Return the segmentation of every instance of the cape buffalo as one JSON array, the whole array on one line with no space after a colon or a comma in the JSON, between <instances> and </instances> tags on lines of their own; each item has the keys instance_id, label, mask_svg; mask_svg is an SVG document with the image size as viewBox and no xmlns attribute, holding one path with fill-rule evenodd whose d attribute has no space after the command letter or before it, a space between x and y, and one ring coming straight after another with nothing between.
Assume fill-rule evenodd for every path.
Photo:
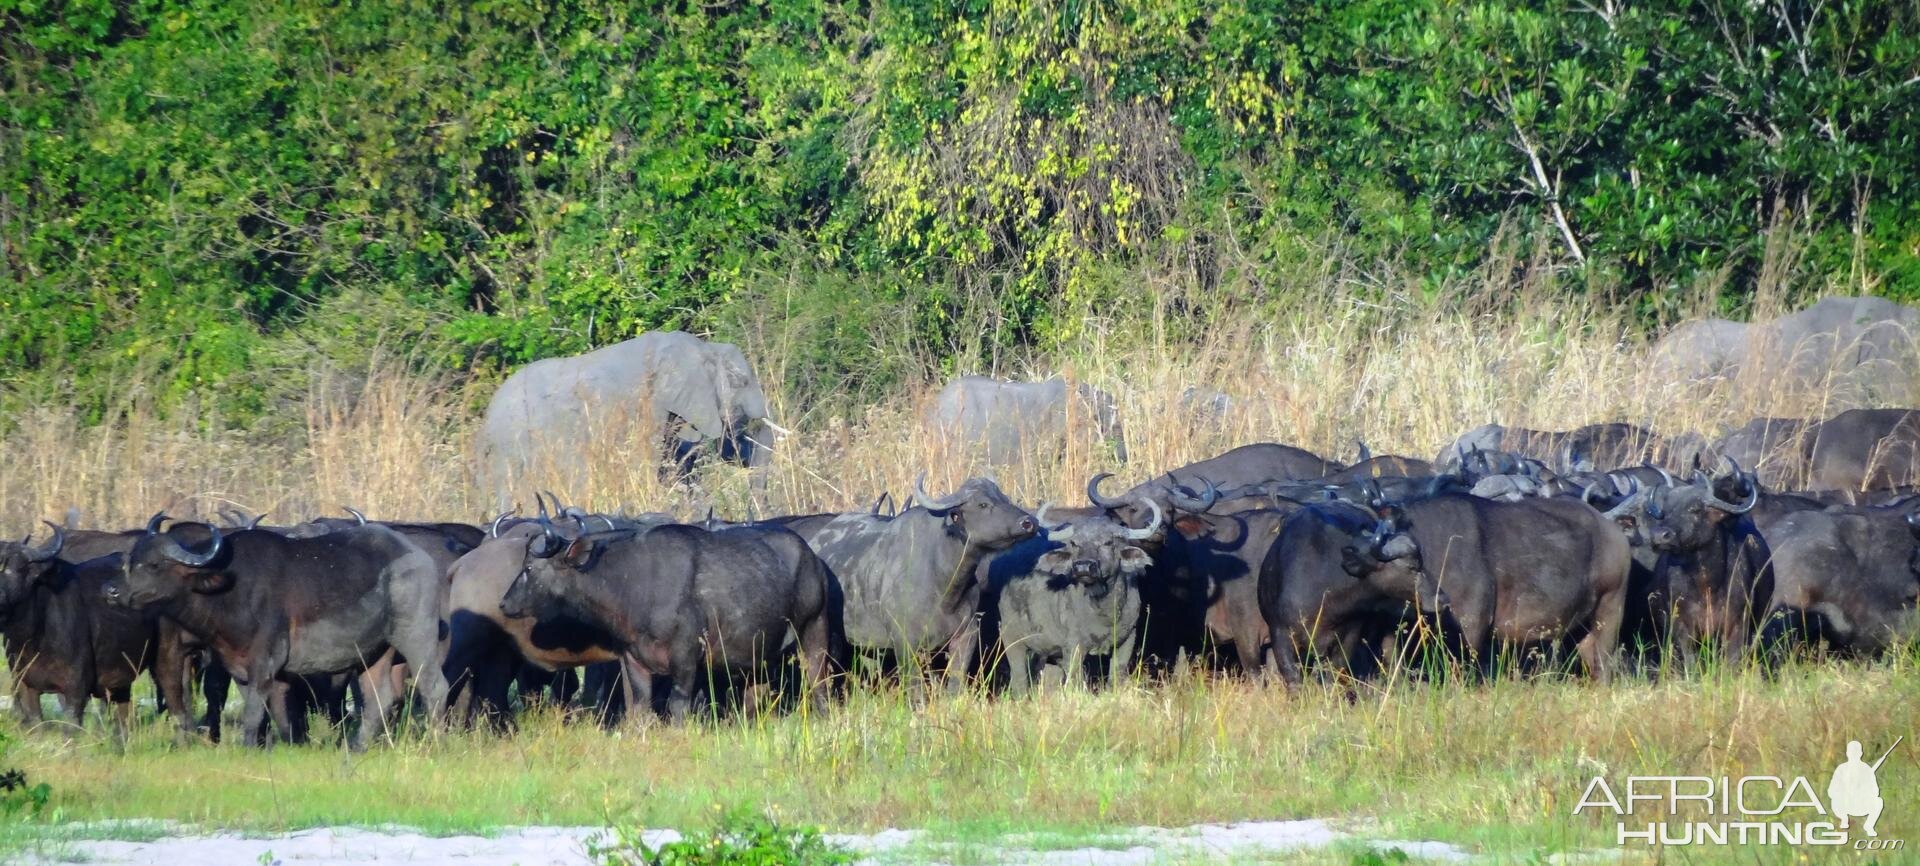
<instances>
[{"instance_id":1,"label":"cape buffalo","mask_svg":"<svg viewBox=\"0 0 1920 866\"><path fill-rule=\"evenodd\" d=\"M1302 660L1307 657L1343 663L1350 668L1360 657L1363 644L1400 622L1415 606L1430 614L1445 608L1449 600L1424 571L1418 544L1391 521L1367 507L1343 502L1306 505L1288 514L1259 566L1257 583L1258 607L1267 625L1278 675L1289 686L1303 681Z\"/></svg>"},{"instance_id":2,"label":"cape buffalo","mask_svg":"<svg viewBox=\"0 0 1920 866\"><path fill-rule=\"evenodd\" d=\"M45 545L30 546L25 538L18 542L0 542L0 630L13 686L14 704L24 726L30 729L42 723L41 694L55 692L70 725L83 725L88 700L99 697L113 704L114 731L120 742L126 739L132 709L131 686L142 672L150 672L180 730L190 733L194 727L186 690L183 645L175 627L151 617L106 606L100 588L119 571L120 553L110 553L80 561L68 558L84 552L84 544L63 555L67 532L49 523L54 535Z\"/></svg>"},{"instance_id":3,"label":"cape buffalo","mask_svg":"<svg viewBox=\"0 0 1920 866\"><path fill-rule=\"evenodd\" d=\"M528 540L527 561L500 603L508 617L575 618L609 634L625 657L634 708L652 706L652 678L658 674L671 680L665 708L673 721L685 720L693 698L714 676L755 675L780 655L790 629L794 634L804 663L804 682L816 701L824 700L839 639L833 632L828 574L804 541L788 530L765 527L736 527L713 532L686 525L670 524L653 528L585 533L569 540L548 525Z\"/></svg>"},{"instance_id":4,"label":"cape buffalo","mask_svg":"<svg viewBox=\"0 0 1920 866\"><path fill-rule=\"evenodd\" d=\"M1041 667L1042 682L1083 673L1087 656L1108 656L1108 681L1117 681L1131 668L1141 607L1137 581L1152 559L1137 543L1159 532L1159 519L1143 529L1132 529L1104 517L1090 517L1047 528L1045 537L1029 541L995 558L993 580L998 595L999 633L1009 666L1011 691L1022 694L1029 688L1035 664ZM1047 510L1044 505L1038 518L1044 526Z\"/></svg>"},{"instance_id":5,"label":"cape buffalo","mask_svg":"<svg viewBox=\"0 0 1920 866\"><path fill-rule=\"evenodd\" d=\"M917 482L911 507L891 519L863 512L843 514L815 530L807 540L831 572L844 597L846 639L857 648L895 651L904 660L910 653L945 650L948 686L958 688L972 664L980 642L977 612L982 584L978 571L982 557L1035 535L1035 518L1008 500L993 481L975 478L944 499L932 499Z\"/></svg>"},{"instance_id":6,"label":"cape buffalo","mask_svg":"<svg viewBox=\"0 0 1920 866\"><path fill-rule=\"evenodd\" d=\"M166 517L157 513L127 556L123 575L107 583L103 591L111 602L162 614L208 642L243 691L244 734L248 745L262 745L261 725L268 712L284 738L294 734L286 704L288 677L357 673L365 711L351 746L358 749L384 732L390 701L388 673L376 664L392 648L416 666L417 682L430 718L437 718L448 691L441 673L445 585L430 557L395 531L374 524L310 539L292 539L262 530L241 531L228 537L213 528L207 549L195 552L159 530Z\"/></svg>"},{"instance_id":7,"label":"cape buffalo","mask_svg":"<svg viewBox=\"0 0 1920 866\"><path fill-rule=\"evenodd\" d=\"M1419 545L1423 567L1449 599L1448 610L1470 654L1478 654L1482 664L1491 662L1493 641L1515 648L1546 641L1573 640L1589 672L1597 679L1610 679L1628 590L1630 559L1627 538L1613 522L1586 504L1566 499L1528 499L1513 503L1495 502L1459 494L1443 494L1404 505L1405 530Z\"/></svg>"},{"instance_id":8,"label":"cape buffalo","mask_svg":"<svg viewBox=\"0 0 1920 866\"><path fill-rule=\"evenodd\" d=\"M1763 623L1783 618L1802 626L1801 631L1843 651L1872 654L1915 634L1915 603L1920 594L1920 577L1915 570L1915 556L1920 553L1920 519L1895 509L1797 511L1771 524L1767 535L1772 554L1773 589L1761 619Z\"/></svg>"}]
</instances>

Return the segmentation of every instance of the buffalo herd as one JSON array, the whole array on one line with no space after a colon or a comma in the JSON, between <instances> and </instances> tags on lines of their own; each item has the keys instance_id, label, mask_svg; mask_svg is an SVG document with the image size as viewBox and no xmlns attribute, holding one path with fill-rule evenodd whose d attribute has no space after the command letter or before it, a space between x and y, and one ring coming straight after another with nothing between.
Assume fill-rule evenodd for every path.
<instances>
[{"instance_id":1,"label":"buffalo herd","mask_svg":"<svg viewBox=\"0 0 1920 866\"><path fill-rule=\"evenodd\" d=\"M1350 466L1286 444L1252 443L1119 489L1102 473L1085 484L1085 503L1018 504L988 478L973 478L937 497L915 482L908 508L682 523L665 514L593 513L546 495L482 524L332 518L281 527L233 513L216 522L152 520L126 532L56 526L0 546L0 612L17 713L28 727L45 724L42 694L57 696L67 730L83 722L90 698L109 701L116 735L126 736L135 678L146 673L180 736L218 738L227 690L240 687L242 741L303 740L312 713L349 728L355 748L386 735L401 704L426 723L512 727L516 710L545 701L611 720L827 706L862 682L1011 691L1209 666L1294 687L1310 676L1368 678L1391 666L1420 675L1484 676L1508 664L1527 674L1660 675L1709 658L1771 665L1786 648L1872 657L1914 635L1920 583L1920 410L1853 410L1825 420L1759 419L1715 440L1612 423L1553 433L1490 425L1467 431L1430 460L1367 452ZM208 709L194 716L196 684Z\"/></svg>"}]
</instances>

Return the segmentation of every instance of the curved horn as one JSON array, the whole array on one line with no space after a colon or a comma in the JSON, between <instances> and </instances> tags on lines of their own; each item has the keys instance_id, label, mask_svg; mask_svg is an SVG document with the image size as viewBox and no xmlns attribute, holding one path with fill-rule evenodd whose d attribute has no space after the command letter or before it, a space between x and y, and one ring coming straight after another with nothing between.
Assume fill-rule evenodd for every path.
<instances>
[{"instance_id":1,"label":"curved horn","mask_svg":"<svg viewBox=\"0 0 1920 866\"><path fill-rule=\"evenodd\" d=\"M1593 481L1584 486L1581 496L1581 501L1585 504L1592 505L1592 497L1598 488L1598 481Z\"/></svg>"},{"instance_id":2,"label":"curved horn","mask_svg":"<svg viewBox=\"0 0 1920 866\"><path fill-rule=\"evenodd\" d=\"M488 534L492 538L498 538L501 524L507 519L518 512L518 508L516 507L498 514L490 524Z\"/></svg>"},{"instance_id":3,"label":"curved horn","mask_svg":"<svg viewBox=\"0 0 1920 866\"><path fill-rule=\"evenodd\" d=\"M1374 528L1368 537L1368 544L1371 554L1376 558L1382 558L1382 549L1390 536L1396 531L1391 521L1381 518L1376 521Z\"/></svg>"},{"instance_id":4,"label":"curved horn","mask_svg":"<svg viewBox=\"0 0 1920 866\"><path fill-rule=\"evenodd\" d=\"M53 530L53 535L49 542L40 548L23 548L27 539L23 538L21 542L25 556L29 562L38 563L49 561L59 554L65 542L65 533L61 527L49 521L42 521Z\"/></svg>"},{"instance_id":5,"label":"curved horn","mask_svg":"<svg viewBox=\"0 0 1920 866\"><path fill-rule=\"evenodd\" d=\"M247 522L241 527L243 531L249 531L256 530L267 515L267 512L263 512L257 515Z\"/></svg>"},{"instance_id":6,"label":"curved horn","mask_svg":"<svg viewBox=\"0 0 1920 866\"><path fill-rule=\"evenodd\" d=\"M1219 492L1217 487L1211 480L1202 478L1204 490L1196 497L1189 489L1180 485L1175 485L1169 494L1169 500L1176 507L1194 513L1205 513L1219 500Z\"/></svg>"},{"instance_id":7,"label":"curved horn","mask_svg":"<svg viewBox=\"0 0 1920 866\"><path fill-rule=\"evenodd\" d=\"M1670 488L1678 486L1677 480L1662 466L1653 466L1661 477L1665 485Z\"/></svg>"},{"instance_id":8,"label":"curved horn","mask_svg":"<svg viewBox=\"0 0 1920 866\"><path fill-rule=\"evenodd\" d=\"M1113 477L1113 473L1101 472L1091 477L1087 483L1086 490L1087 497L1090 503L1099 508L1110 511L1125 507L1127 503L1122 500L1115 500L1104 498L1099 491L1100 484L1107 478Z\"/></svg>"},{"instance_id":9,"label":"curved horn","mask_svg":"<svg viewBox=\"0 0 1920 866\"><path fill-rule=\"evenodd\" d=\"M1713 492L1711 479L1702 471L1696 470L1694 474L1694 482L1702 485L1705 489L1704 502L1710 506L1727 513L1736 515L1748 513L1757 503L1759 493L1757 488L1749 491L1749 495L1746 502L1742 504L1734 504L1718 498Z\"/></svg>"},{"instance_id":10,"label":"curved horn","mask_svg":"<svg viewBox=\"0 0 1920 866\"><path fill-rule=\"evenodd\" d=\"M1372 453L1364 441L1356 438L1355 442L1358 450L1355 465L1361 464L1366 462L1372 458Z\"/></svg>"},{"instance_id":11,"label":"curved horn","mask_svg":"<svg viewBox=\"0 0 1920 866\"><path fill-rule=\"evenodd\" d=\"M1641 496L1641 489L1637 481L1629 476L1629 489L1625 491L1625 496L1614 507L1603 512L1603 516L1609 519L1616 519L1626 515L1634 504Z\"/></svg>"},{"instance_id":12,"label":"curved horn","mask_svg":"<svg viewBox=\"0 0 1920 866\"><path fill-rule=\"evenodd\" d=\"M1128 529L1125 535L1128 540L1140 540L1150 538L1160 531L1163 521L1163 514L1158 504L1151 497L1142 497L1139 501L1151 510L1153 514L1153 518L1149 526L1143 529Z\"/></svg>"},{"instance_id":13,"label":"curved horn","mask_svg":"<svg viewBox=\"0 0 1920 866\"><path fill-rule=\"evenodd\" d=\"M925 492L924 483L925 474L924 470L915 480L914 489L914 504L922 507L931 512L942 512L950 510L964 501L964 492L956 493L951 495L945 499L935 499Z\"/></svg>"},{"instance_id":14,"label":"curved horn","mask_svg":"<svg viewBox=\"0 0 1920 866\"><path fill-rule=\"evenodd\" d=\"M364 514L355 508L347 506L342 506L343 510L354 517L359 525L365 526L369 521Z\"/></svg>"},{"instance_id":15,"label":"curved horn","mask_svg":"<svg viewBox=\"0 0 1920 866\"><path fill-rule=\"evenodd\" d=\"M163 524L168 518L164 511L154 513L148 522L145 528L145 533L149 535L157 534Z\"/></svg>"},{"instance_id":16,"label":"curved horn","mask_svg":"<svg viewBox=\"0 0 1920 866\"><path fill-rule=\"evenodd\" d=\"M1920 540L1920 512L1908 512L1905 516L1905 520L1915 538Z\"/></svg>"},{"instance_id":17,"label":"curved horn","mask_svg":"<svg viewBox=\"0 0 1920 866\"><path fill-rule=\"evenodd\" d=\"M193 553L171 537L166 539L167 543L162 554L183 565L195 568L204 567L212 562L223 550L225 539L217 526L206 524L212 535L210 546L205 553Z\"/></svg>"}]
</instances>

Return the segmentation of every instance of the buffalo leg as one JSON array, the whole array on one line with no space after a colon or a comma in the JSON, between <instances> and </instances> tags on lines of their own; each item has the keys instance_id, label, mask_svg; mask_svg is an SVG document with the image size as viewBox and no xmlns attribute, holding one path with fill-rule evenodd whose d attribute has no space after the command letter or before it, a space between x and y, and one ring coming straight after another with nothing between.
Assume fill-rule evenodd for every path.
<instances>
[{"instance_id":1,"label":"buffalo leg","mask_svg":"<svg viewBox=\"0 0 1920 866\"><path fill-rule=\"evenodd\" d=\"M948 656L945 673L945 685L948 693L957 693L964 688L978 649L980 637L980 627L977 619L969 618L968 622L950 640L947 647Z\"/></svg>"},{"instance_id":2,"label":"buffalo leg","mask_svg":"<svg viewBox=\"0 0 1920 866\"><path fill-rule=\"evenodd\" d=\"M653 671L629 655L623 655L621 661L621 687L625 706L624 713L625 721L637 725L642 724L653 717Z\"/></svg>"},{"instance_id":3,"label":"buffalo leg","mask_svg":"<svg viewBox=\"0 0 1920 866\"><path fill-rule=\"evenodd\" d=\"M30 731L44 723L44 713L41 700L43 692L39 689L26 683L20 673L16 672L14 703L23 729Z\"/></svg>"},{"instance_id":4,"label":"buffalo leg","mask_svg":"<svg viewBox=\"0 0 1920 866\"><path fill-rule=\"evenodd\" d=\"M1031 687L1032 670L1031 672L1032 655L1022 641L1015 641L1006 647L1005 654L1009 668L1008 692L1014 695L1025 695Z\"/></svg>"},{"instance_id":5,"label":"buffalo leg","mask_svg":"<svg viewBox=\"0 0 1920 866\"><path fill-rule=\"evenodd\" d=\"M361 703L361 722L350 742L350 750L363 751L371 740L385 736L392 703L390 668L376 664L363 671L358 677L355 684Z\"/></svg>"},{"instance_id":6,"label":"buffalo leg","mask_svg":"<svg viewBox=\"0 0 1920 866\"><path fill-rule=\"evenodd\" d=\"M1273 650L1276 670L1284 684L1289 687L1297 687L1303 682L1302 669L1297 647L1288 629L1278 625L1270 627L1270 639Z\"/></svg>"},{"instance_id":7,"label":"buffalo leg","mask_svg":"<svg viewBox=\"0 0 1920 866\"><path fill-rule=\"evenodd\" d=\"M218 744L221 738L223 717L230 690L233 683L230 673L218 659L209 657L201 672L201 689L206 705L198 726L205 730L210 741Z\"/></svg>"},{"instance_id":8,"label":"buffalo leg","mask_svg":"<svg viewBox=\"0 0 1920 866\"><path fill-rule=\"evenodd\" d=\"M77 732L84 730L86 720L85 713L91 696L84 690L63 691L58 696L66 723L62 733L71 738Z\"/></svg>"},{"instance_id":9,"label":"buffalo leg","mask_svg":"<svg viewBox=\"0 0 1920 866\"><path fill-rule=\"evenodd\" d=\"M123 751L128 741L131 727L133 706L130 686L109 690L107 698L111 706L114 737L118 747Z\"/></svg>"},{"instance_id":10,"label":"buffalo leg","mask_svg":"<svg viewBox=\"0 0 1920 866\"><path fill-rule=\"evenodd\" d=\"M440 621L436 615L415 618L406 624L395 637L395 648L407 661L415 674L415 692L419 701L423 703L429 724L438 725L447 702L448 686L443 663L447 647L440 637Z\"/></svg>"},{"instance_id":11,"label":"buffalo leg","mask_svg":"<svg viewBox=\"0 0 1920 866\"><path fill-rule=\"evenodd\" d=\"M191 737L195 732L189 687L190 655L181 637L173 628L163 625L159 631L154 663L149 672L160 698L174 722L181 739Z\"/></svg>"},{"instance_id":12,"label":"buffalo leg","mask_svg":"<svg viewBox=\"0 0 1920 866\"><path fill-rule=\"evenodd\" d=\"M824 710L829 696L832 658L833 654L827 616L823 613L816 616L802 629L797 632L797 641L803 661L803 685L816 709Z\"/></svg>"},{"instance_id":13,"label":"buffalo leg","mask_svg":"<svg viewBox=\"0 0 1920 866\"><path fill-rule=\"evenodd\" d=\"M1604 683L1610 681L1614 672L1620 640L1620 633L1625 614L1625 592L1622 588L1599 600L1594 621L1577 647L1589 672L1597 681Z\"/></svg>"},{"instance_id":14,"label":"buffalo leg","mask_svg":"<svg viewBox=\"0 0 1920 866\"><path fill-rule=\"evenodd\" d=\"M1263 646L1257 631L1235 635L1233 639L1236 656L1242 671L1242 675L1255 680L1262 674L1262 654Z\"/></svg>"},{"instance_id":15,"label":"buffalo leg","mask_svg":"<svg viewBox=\"0 0 1920 866\"><path fill-rule=\"evenodd\" d=\"M271 686L271 679L264 680L257 672L249 681L241 685L242 697L241 723L244 746L256 748L264 747L263 729L267 721L269 697L267 691Z\"/></svg>"},{"instance_id":16,"label":"buffalo leg","mask_svg":"<svg viewBox=\"0 0 1920 866\"><path fill-rule=\"evenodd\" d=\"M1128 631L1115 647L1110 659L1107 678L1110 686L1117 686L1129 675L1135 651L1136 636L1132 631Z\"/></svg>"}]
</instances>

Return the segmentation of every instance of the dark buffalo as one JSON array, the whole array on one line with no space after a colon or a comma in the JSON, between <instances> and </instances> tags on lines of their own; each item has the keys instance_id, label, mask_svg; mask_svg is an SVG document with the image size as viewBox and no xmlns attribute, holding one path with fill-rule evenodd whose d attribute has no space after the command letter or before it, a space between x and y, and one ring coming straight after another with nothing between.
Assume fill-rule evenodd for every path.
<instances>
[{"instance_id":1,"label":"dark buffalo","mask_svg":"<svg viewBox=\"0 0 1920 866\"><path fill-rule=\"evenodd\" d=\"M41 695L55 693L70 724L83 725L88 700L99 697L112 703L116 738L125 742L132 710L131 687L142 672L149 672L182 732L194 730L186 689L184 647L175 627L151 617L107 606L101 596L101 586L119 571L121 554L109 553L79 562L66 558L83 552L83 544L63 557L66 532L49 524L54 535L44 546L30 546L25 538L16 543L0 543L0 628L14 691L14 704L24 726L31 729L43 723Z\"/></svg>"},{"instance_id":2,"label":"dark buffalo","mask_svg":"<svg viewBox=\"0 0 1920 866\"><path fill-rule=\"evenodd\" d=\"M310 539L292 539L259 529L226 536L213 529L207 549L195 552L159 530L165 515L157 515L128 555L123 577L108 583L103 592L114 603L163 614L207 642L243 689L243 730L249 745L262 745L261 725L268 712L284 738L294 733L286 706L289 677L357 673L365 711L353 744L356 749L383 733L391 700L389 672L378 665L390 648L416 664L418 687L430 716L436 717L445 703L447 687L441 673L445 584L429 555L391 529L370 525Z\"/></svg>"},{"instance_id":3,"label":"dark buffalo","mask_svg":"<svg viewBox=\"0 0 1920 866\"><path fill-rule=\"evenodd\" d=\"M1648 490L1643 509L1648 524L1642 530L1653 550L1660 552L1650 602L1661 645L1672 650L1682 662L1694 658L1701 644L1715 644L1726 654L1745 652L1772 591L1771 552L1766 528L1792 512L1823 508L1820 503L1793 496L1766 494L1754 480L1734 474L1718 482L1697 471L1690 483Z\"/></svg>"},{"instance_id":4,"label":"dark buffalo","mask_svg":"<svg viewBox=\"0 0 1920 866\"><path fill-rule=\"evenodd\" d=\"M626 659L633 707L652 706L652 680L657 674L671 680L665 708L673 721L685 720L695 695L718 676L757 675L779 656L791 629L803 659L805 684L817 701L824 699L839 638L833 633L828 572L800 537L787 530L765 527L735 527L712 532L692 526L670 524L645 530L632 529L587 533L569 540L548 526L528 541L527 563L500 602L508 617L575 618L609 634Z\"/></svg>"},{"instance_id":5,"label":"dark buffalo","mask_svg":"<svg viewBox=\"0 0 1920 866\"><path fill-rule=\"evenodd\" d=\"M1418 544L1389 519L1367 507L1343 502L1307 504L1286 517L1259 568L1257 584L1258 608L1268 628L1277 673L1288 686L1303 682L1302 659L1309 657L1342 663L1350 669L1362 655L1361 648L1418 609L1434 613L1446 607L1448 600L1423 570Z\"/></svg>"},{"instance_id":6,"label":"dark buffalo","mask_svg":"<svg viewBox=\"0 0 1920 866\"><path fill-rule=\"evenodd\" d=\"M1873 654L1916 634L1915 603L1920 594L1920 579L1915 570L1916 553L1920 553L1920 518L1894 509L1831 509L1822 511L1806 510L1787 514L1768 528L1768 540L1772 555L1773 588L1761 619L1764 624L1778 618L1798 627L1799 633L1822 640L1840 651Z\"/></svg>"},{"instance_id":7,"label":"dark buffalo","mask_svg":"<svg viewBox=\"0 0 1920 866\"><path fill-rule=\"evenodd\" d=\"M1156 535L1160 528L1157 518L1146 528L1132 529L1105 517L1090 517L1047 528L1046 537L1026 541L996 558L990 572L997 595L999 634L1009 667L1011 690L1018 694L1028 690L1036 663L1041 669L1042 682L1082 672L1088 656L1108 656L1108 679L1115 682L1131 668L1142 604L1137 581L1152 559L1137 543ZM1048 509L1043 505L1039 518L1044 525Z\"/></svg>"},{"instance_id":8,"label":"dark buffalo","mask_svg":"<svg viewBox=\"0 0 1920 866\"><path fill-rule=\"evenodd\" d=\"M1610 678L1624 613L1630 565L1629 541L1612 521L1588 505L1569 499L1529 499L1514 503L1495 502L1468 495L1444 494L1404 505L1405 530L1418 543L1424 569L1450 598L1447 609L1468 651L1489 663L1495 641L1515 649L1543 642L1573 641L1592 676Z\"/></svg>"},{"instance_id":9,"label":"dark buffalo","mask_svg":"<svg viewBox=\"0 0 1920 866\"><path fill-rule=\"evenodd\" d=\"M828 567L844 597L846 639L855 647L907 654L945 650L949 685L957 688L974 661L979 641L977 613L982 587L979 569L982 558L1035 535L1034 517L1009 501L992 480L972 479L946 498L931 499L917 483L911 507L891 519L862 512L843 514L815 529L807 539Z\"/></svg>"}]
</instances>

